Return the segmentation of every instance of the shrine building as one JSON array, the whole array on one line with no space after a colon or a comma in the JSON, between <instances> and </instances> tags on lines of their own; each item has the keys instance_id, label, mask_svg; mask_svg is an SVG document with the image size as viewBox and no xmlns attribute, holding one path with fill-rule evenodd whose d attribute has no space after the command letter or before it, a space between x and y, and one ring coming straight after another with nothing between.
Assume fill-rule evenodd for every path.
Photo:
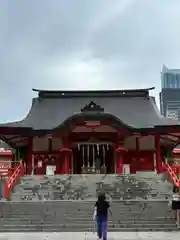
<instances>
[{"instance_id":1,"label":"shrine building","mask_svg":"<svg viewBox=\"0 0 180 240\"><path fill-rule=\"evenodd\" d=\"M96 171L107 174L122 173L124 170L123 166L128 166L130 173L135 173L138 171L157 171L159 174L162 170L162 162L166 158L167 152L179 144L180 140L180 126L178 122L174 120L164 118L160 113L156 105L155 98L149 95L149 91L155 88L148 89L122 90L73 91L67 91L33 90L38 96L32 99L32 106L28 114L23 120L4 124L0 124L0 138L15 150L14 159L17 162L22 159L25 164L27 174L68 174L95 173Z\"/></svg>"}]
</instances>

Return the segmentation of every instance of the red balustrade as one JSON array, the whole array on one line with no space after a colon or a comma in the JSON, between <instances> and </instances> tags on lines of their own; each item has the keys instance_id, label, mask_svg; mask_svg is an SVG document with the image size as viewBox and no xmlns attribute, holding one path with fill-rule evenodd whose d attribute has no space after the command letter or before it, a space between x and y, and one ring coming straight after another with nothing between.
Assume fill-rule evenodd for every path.
<instances>
[{"instance_id":1,"label":"red balustrade","mask_svg":"<svg viewBox=\"0 0 180 240\"><path fill-rule=\"evenodd\" d=\"M180 166L177 166L173 165L171 166L176 175L180 175Z\"/></svg>"},{"instance_id":2,"label":"red balustrade","mask_svg":"<svg viewBox=\"0 0 180 240\"><path fill-rule=\"evenodd\" d=\"M173 167L168 164L163 164L163 167L165 171L167 171L170 177L173 182L179 189L180 191L180 181L177 176L176 171L174 168L175 167Z\"/></svg>"},{"instance_id":3,"label":"red balustrade","mask_svg":"<svg viewBox=\"0 0 180 240\"><path fill-rule=\"evenodd\" d=\"M4 161L0 161L0 176L1 178L5 177L7 178L11 176L15 169L14 167L13 169L13 165L12 161L6 160L2 160Z\"/></svg>"},{"instance_id":4,"label":"red balustrade","mask_svg":"<svg viewBox=\"0 0 180 240\"><path fill-rule=\"evenodd\" d=\"M5 184L4 189L4 198L7 199L9 195L10 192L15 185L20 179L20 177L24 175L24 167L22 162L21 161L15 169L11 176L9 178L7 184Z\"/></svg>"}]
</instances>

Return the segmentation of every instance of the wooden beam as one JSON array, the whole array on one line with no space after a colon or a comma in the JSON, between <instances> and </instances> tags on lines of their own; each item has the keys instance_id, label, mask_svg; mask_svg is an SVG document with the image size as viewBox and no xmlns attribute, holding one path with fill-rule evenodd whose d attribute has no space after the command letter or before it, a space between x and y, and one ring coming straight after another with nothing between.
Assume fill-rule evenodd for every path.
<instances>
[{"instance_id":1,"label":"wooden beam","mask_svg":"<svg viewBox=\"0 0 180 240\"><path fill-rule=\"evenodd\" d=\"M178 141L175 141L175 140L164 137L160 136L161 139L169 142L173 142L176 143Z\"/></svg>"}]
</instances>

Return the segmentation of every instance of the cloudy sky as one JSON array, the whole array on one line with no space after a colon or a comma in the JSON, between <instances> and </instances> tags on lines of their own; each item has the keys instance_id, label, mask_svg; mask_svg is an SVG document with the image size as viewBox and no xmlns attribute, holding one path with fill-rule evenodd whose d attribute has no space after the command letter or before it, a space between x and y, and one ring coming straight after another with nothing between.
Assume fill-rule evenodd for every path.
<instances>
[{"instance_id":1,"label":"cloudy sky","mask_svg":"<svg viewBox=\"0 0 180 240\"><path fill-rule=\"evenodd\" d=\"M36 94L31 92L31 88L50 89L112 89L156 87L156 91L152 93L158 97L158 93L160 89L160 72L163 64L165 64L170 68L180 68L180 0L135 0L1 0L0 11L0 37L1 41L0 48L0 79L1 83L0 90L0 97L1 105L0 122L8 121L19 120L25 116L31 105L31 98Z\"/></svg>"}]
</instances>

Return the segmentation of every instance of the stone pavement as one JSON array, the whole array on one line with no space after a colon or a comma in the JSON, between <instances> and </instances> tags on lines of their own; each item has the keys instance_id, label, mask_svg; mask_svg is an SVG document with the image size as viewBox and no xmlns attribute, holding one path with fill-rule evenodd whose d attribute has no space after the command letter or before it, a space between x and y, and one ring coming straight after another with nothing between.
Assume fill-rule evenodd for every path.
<instances>
[{"instance_id":1,"label":"stone pavement","mask_svg":"<svg viewBox=\"0 0 180 240\"><path fill-rule=\"evenodd\" d=\"M95 233L0 233L0 240L32 240L36 239L41 240L59 240L63 239L70 240L96 240L97 238ZM171 232L167 233L161 232L130 232L112 233L112 232L108 234L108 240L159 240L176 240L180 239L180 232Z\"/></svg>"}]
</instances>

